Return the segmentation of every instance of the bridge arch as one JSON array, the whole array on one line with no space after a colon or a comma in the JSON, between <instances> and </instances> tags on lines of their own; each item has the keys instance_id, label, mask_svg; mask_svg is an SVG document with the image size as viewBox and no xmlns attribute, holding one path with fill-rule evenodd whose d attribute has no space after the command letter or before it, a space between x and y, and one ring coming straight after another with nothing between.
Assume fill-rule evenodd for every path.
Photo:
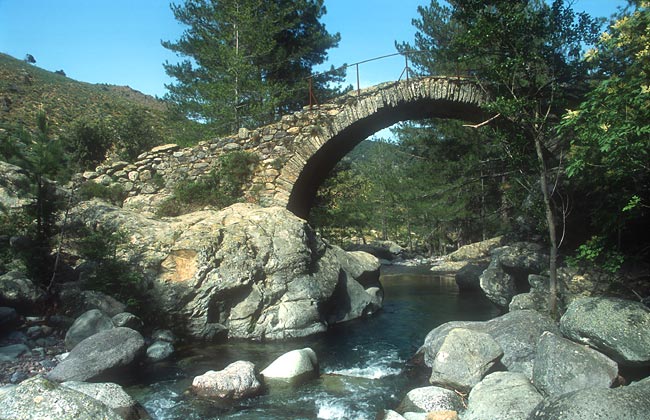
<instances>
[{"instance_id":1,"label":"bridge arch","mask_svg":"<svg viewBox=\"0 0 650 420\"><path fill-rule=\"evenodd\" d=\"M431 118L449 118L478 123L486 118L480 107L487 99L487 95L473 82L464 78L429 77L416 80L387 83L347 94L328 104L321 106L311 119L311 125L295 138L293 154L283 166L276 181L276 203L284 205L295 214L303 218L308 217L319 187L337 163L359 143L374 133L401 121Z\"/></svg>"}]
</instances>

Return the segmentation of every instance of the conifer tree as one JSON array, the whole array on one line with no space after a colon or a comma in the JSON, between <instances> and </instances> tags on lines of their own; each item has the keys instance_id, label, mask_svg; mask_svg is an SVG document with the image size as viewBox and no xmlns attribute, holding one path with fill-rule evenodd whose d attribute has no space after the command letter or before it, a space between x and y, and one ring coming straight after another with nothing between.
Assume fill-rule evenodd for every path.
<instances>
[{"instance_id":1,"label":"conifer tree","mask_svg":"<svg viewBox=\"0 0 650 420\"><path fill-rule=\"evenodd\" d=\"M325 62L327 50L337 46L340 38L339 34L330 34L319 20L326 12L322 0L188 0L184 4L171 6L176 19L188 27L176 42L164 41L162 45L186 59L176 64L164 63L165 71L177 81L167 86L169 90L167 99L178 106L188 116L208 123L219 133L233 132L241 126L252 127L273 121L283 112L295 110L309 100L307 79L314 66ZM333 93L327 83L342 81L342 71L334 71L314 80L313 87L323 99Z\"/></svg>"}]
</instances>

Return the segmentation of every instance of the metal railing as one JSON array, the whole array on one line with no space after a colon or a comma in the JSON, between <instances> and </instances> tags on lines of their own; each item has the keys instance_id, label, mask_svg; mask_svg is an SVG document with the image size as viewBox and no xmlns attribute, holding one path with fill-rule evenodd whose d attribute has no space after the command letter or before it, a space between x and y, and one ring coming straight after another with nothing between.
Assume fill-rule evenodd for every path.
<instances>
[{"instance_id":1,"label":"metal railing","mask_svg":"<svg viewBox=\"0 0 650 420\"><path fill-rule=\"evenodd\" d=\"M410 75L414 73L409 64L409 55L421 53L425 53L426 51L419 51L414 51L398 52L380 56L341 66L337 68L313 74L307 77L309 84L309 107L317 106L318 102L313 87L313 80L315 76L323 75L345 69L346 70L353 67L355 68L356 78L356 87L357 93L359 96L361 91L360 82L360 65L397 56L402 55L404 56L405 67L403 69L397 81L401 81L404 76L407 83L410 79Z\"/></svg>"}]
</instances>

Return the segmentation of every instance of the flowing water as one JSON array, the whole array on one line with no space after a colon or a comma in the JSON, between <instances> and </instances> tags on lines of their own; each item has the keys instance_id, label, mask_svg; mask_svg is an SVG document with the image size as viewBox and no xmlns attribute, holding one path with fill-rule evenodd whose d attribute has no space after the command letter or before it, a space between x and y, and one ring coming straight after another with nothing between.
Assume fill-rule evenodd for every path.
<instances>
[{"instance_id":1,"label":"flowing water","mask_svg":"<svg viewBox=\"0 0 650 420\"><path fill-rule=\"evenodd\" d=\"M152 417L157 420L252 419L373 419L382 409L395 407L408 389L409 375L404 374L406 362L416 351L429 331L439 325L450 320L482 320L494 317L499 311L483 297L459 295L454 279L434 276L423 270L390 267L382 271L381 281L385 290L384 309L371 318L353 321L336 326L326 333L311 337L279 343L260 343L238 342L216 345L197 345L179 349L176 360L158 367L137 385L128 389L145 407ZM232 407L222 407L210 402L186 394L193 377L211 370L219 370L236 360L250 360L261 370L281 354L291 350L310 346L318 355L322 377L295 387L272 388L266 395L245 400Z\"/></svg>"}]
</instances>

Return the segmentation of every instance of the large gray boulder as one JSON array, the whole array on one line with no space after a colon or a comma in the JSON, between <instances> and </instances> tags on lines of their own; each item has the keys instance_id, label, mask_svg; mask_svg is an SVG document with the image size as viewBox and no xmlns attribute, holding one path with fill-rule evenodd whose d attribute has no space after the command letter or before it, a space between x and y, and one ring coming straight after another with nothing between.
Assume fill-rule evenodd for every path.
<instances>
[{"instance_id":1,"label":"large gray boulder","mask_svg":"<svg viewBox=\"0 0 650 420\"><path fill-rule=\"evenodd\" d=\"M559 329L552 319L535 311L527 310L521 310L508 313L499 317L486 321L454 321L443 324L428 333L422 346L417 353L423 353L425 364L432 367L437 354L448 333L455 328L464 328L489 334L501 347L504 353L501 362L509 371L525 373L528 378L532 378L533 363L536 353L538 341L544 331L548 331L559 334Z\"/></svg>"},{"instance_id":2,"label":"large gray boulder","mask_svg":"<svg viewBox=\"0 0 650 420\"><path fill-rule=\"evenodd\" d=\"M257 395L262 391L262 385L257 376L254 364L247 361L237 361L229 365L221 371L209 371L204 374L194 378L192 384L192 391L200 396L224 400L236 400Z\"/></svg>"},{"instance_id":3,"label":"large gray boulder","mask_svg":"<svg viewBox=\"0 0 650 420\"><path fill-rule=\"evenodd\" d=\"M418 413L427 413L433 411L445 410L460 411L464 409L463 401L460 395L454 391L444 388L433 386L428 386L414 389L408 392L396 410L401 413L411 412Z\"/></svg>"},{"instance_id":4,"label":"large gray boulder","mask_svg":"<svg viewBox=\"0 0 650 420\"><path fill-rule=\"evenodd\" d=\"M85 339L101 331L108 330L114 328L114 325L111 318L106 315L102 312L96 309L92 309L84 313L75 320L73 324L68 330L65 337L64 342L66 349L69 350L73 349L76 345Z\"/></svg>"},{"instance_id":5,"label":"large gray boulder","mask_svg":"<svg viewBox=\"0 0 650 420\"><path fill-rule=\"evenodd\" d=\"M174 347L172 343L167 341L160 340L156 340L147 348L146 353L148 361L157 362L170 358L174 353Z\"/></svg>"},{"instance_id":6,"label":"large gray boulder","mask_svg":"<svg viewBox=\"0 0 650 420\"><path fill-rule=\"evenodd\" d=\"M575 391L552 398L547 399L540 403L530 415L527 420L606 420L613 419L636 420L647 420L650 412L650 377L637 383L627 386L610 389L604 388L588 388Z\"/></svg>"},{"instance_id":7,"label":"large gray boulder","mask_svg":"<svg viewBox=\"0 0 650 420\"><path fill-rule=\"evenodd\" d=\"M472 263L466 265L455 274L455 281L460 291L481 291L480 281L480 277L489 264L485 263Z\"/></svg>"},{"instance_id":8,"label":"large gray boulder","mask_svg":"<svg viewBox=\"0 0 650 420\"><path fill-rule=\"evenodd\" d=\"M260 373L266 379L277 379L292 382L319 376L319 367L316 354L310 347L297 350L291 351L280 356Z\"/></svg>"},{"instance_id":9,"label":"large gray boulder","mask_svg":"<svg viewBox=\"0 0 650 420\"><path fill-rule=\"evenodd\" d=\"M356 281L365 291L380 283L371 280L378 264L376 259L365 254L347 253L320 240L306 222L283 208L261 208L251 204L237 204L220 211L205 210L174 218L154 219L94 200L81 203L71 211L71 220L91 226L98 224L110 229L119 229L130 233L130 244L119 254L144 274L149 285L150 303L161 321L178 333L196 339L212 339L218 336L254 339L280 339L303 336L327 330L328 321L346 320L375 310L381 295L371 290L357 299L348 294L347 299L361 303L349 306L349 313L342 315L341 301L345 307L347 303L336 291L345 295ZM339 286L344 279L348 284Z\"/></svg>"},{"instance_id":10,"label":"large gray boulder","mask_svg":"<svg viewBox=\"0 0 650 420\"><path fill-rule=\"evenodd\" d=\"M538 244L523 242L497 248L492 251L492 259L488 267L480 276L480 286L490 300L499 307L507 308L512 298L517 294L528 292L530 288L527 280L530 274L539 274L548 268L549 258L544 249Z\"/></svg>"},{"instance_id":11,"label":"large gray boulder","mask_svg":"<svg viewBox=\"0 0 650 420\"><path fill-rule=\"evenodd\" d=\"M6 306L14 308L21 312L30 313L34 313L37 306L45 300L46 294L44 290L33 283L23 272L17 271L11 271L4 274L0 275L0 306Z\"/></svg>"},{"instance_id":12,"label":"large gray boulder","mask_svg":"<svg viewBox=\"0 0 650 420\"><path fill-rule=\"evenodd\" d=\"M574 300L560 320L560 327L563 335L574 341L588 345L609 356L620 364L631 366L650 365L650 310L641 303L622 299L601 297L587 297Z\"/></svg>"},{"instance_id":13,"label":"large gray boulder","mask_svg":"<svg viewBox=\"0 0 650 420\"><path fill-rule=\"evenodd\" d=\"M73 316L78 316L90 310L95 309L99 310L111 317L124 312L127 306L114 298L101 292L92 290L81 290L80 284L74 283L63 284L59 296L62 303L67 312Z\"/></svg>"},{"instance_id":14,"label":"large gray boulder","mask_svg":"<svg viewBox=\"0 0 650 420\"><path fill-rule=\"evenodd\" d=\"M618 375L618 365L608 357L590 348L578 344L549 332L545 332L540 339L533 369L533 381L538 390L547 396L556 396L576 390L593 387L609 388L614 382Z\"/></svg>"},{"instance_id":15,"label":"large gray boulder","mask_svg":"<svg viewBox=\"0 0 650 420\"><path fill-rule=\"evenodd\" d=\"M468 406L462 417L463 420L521 420L527 417L543 399L542 395L538 392L525 375L515 372L496 372L487 376L473 388L469 395Z\"/></svg>"},{"instance_id":16,"label":"large gray boulder","mask_svg":"<svg viewBox=\"0 0 650 420\"><path fill-rule=\"evenodd\" d=\"M500 237L491 238L483 241L462 246L457 250L448 255L448 259L452 261L471 261L488 259L493 250L503 245L504 239L501 235Z\"/></svg>"},{"instance_id":17,"label":"large gray boulder","mask_svg":"<svg viewBox=\"0 0 650 420\"><path fill-rule=\"evenodd\" d=\"M124 420L119 414L104 404L81 392L65 387L39 376L35 376L22 382L17 386L4 393L0 393L0 418L4 419L37 420L51 419L60 420Z\"/></svg>"},{"instance_id":18,"label":"large gray boulder","mask_svg":"<svg viewBox=\"0 0 650 420\"><path fill-rule=\"evenodd\" d=\"M62 386L82 393L108 406L125 420L141 420L150 419L150 417L144 408L135 400L130 395L126 393L122 387L114 383L98 383L78 382L73 381L61 383Z\"/></svg>"},{"instance_id":19,"label":"large gray boulder","mask_svg":"<svg viewBox=\"0 0 650 420\"><path fill-rule=\"evenodd\" d=\"M475 386L503 355L503 351L499 345L489 334L462 328L454 328L448 333L438 351L431 367L432 371L429 381L432 385L436 385L454 389L463 392L467 392Z\"/></svg>"},{"instance_id":20,"label":"large gray boulder","mask_svg":"<svg viewBox=\"0 0 650 420\"><path fill-rule=\"evenodd\" d=\"M33 193L30 180L27 171L17 166L1 161L0 162L0 208L8 210L19 210L28 205L32 204L33 200Z\"/></svg>"},{"instance_id":21,"label":"large gray boulder","mask_svg":"<svg viewBox=\"0 0 650 420\"><path fill-rule=\"evenodd\" d=\"M75 346L66 358L47 375L48 379L59 382L74 381L90 381L98 379L119 369L128 367L143 355L145 348L145 343L143 338L137 331L123 327L119 327L102 331L87 338Z\"/></svg>"}]
</instances>

